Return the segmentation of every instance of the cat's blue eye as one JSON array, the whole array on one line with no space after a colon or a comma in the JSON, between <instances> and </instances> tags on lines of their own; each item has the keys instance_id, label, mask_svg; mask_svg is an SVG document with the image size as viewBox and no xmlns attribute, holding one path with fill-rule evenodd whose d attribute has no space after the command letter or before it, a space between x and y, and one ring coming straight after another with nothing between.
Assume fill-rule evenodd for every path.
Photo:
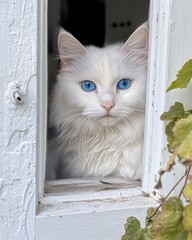
<instances>
[{"instance_id":1,"label":"cat's blue eye","mask_svg":"<svg viewBox=\"0 0 192 240\"><path fill-rule=\"evenodd\" d=\"M96 90L96 86L95 83L94 83L91 81L83 81L82 83L81 81L81 86L84 91L90 92Z\"/></svg>"},{"instance_id":2,"label":"cat's blue eye","mask_svg":"<svg viewBox=\"0 0 192 240\"><path fill-rule=\"evenodd\" d=\"M117 85L117 89L124 90L128 89L129 88L131 84L131 80L127 79L123 79L119 81Z\"/></svg>"}]
</instances>

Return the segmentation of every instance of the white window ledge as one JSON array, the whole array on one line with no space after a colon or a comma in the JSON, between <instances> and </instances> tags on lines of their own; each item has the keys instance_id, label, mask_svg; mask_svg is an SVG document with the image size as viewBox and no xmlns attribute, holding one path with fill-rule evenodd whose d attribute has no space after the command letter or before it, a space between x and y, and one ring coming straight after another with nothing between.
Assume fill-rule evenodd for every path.
<instances>
[{"instance_id":1,"label":"white window ledge","mask_svg":"<svg viewBox=\"0 0 192 240\"><path fill-rule=\"evenodd\" d=\"M45 186L45 193L39 205L36 218L36 240L52 239L63 240L63 239L78 240L82 239L85 240L120 239L124 232L124 225L128 216L134 216L140 219L143 225L144 224L146 211L149 207L156 206L158 203L151 198L144 195L140 186L140 182L128 182L117 179L100 179L73 179L52 181L48 181ZM79 238L79 236L84 236L84 238Z\"/></svg>"}]
</instances>

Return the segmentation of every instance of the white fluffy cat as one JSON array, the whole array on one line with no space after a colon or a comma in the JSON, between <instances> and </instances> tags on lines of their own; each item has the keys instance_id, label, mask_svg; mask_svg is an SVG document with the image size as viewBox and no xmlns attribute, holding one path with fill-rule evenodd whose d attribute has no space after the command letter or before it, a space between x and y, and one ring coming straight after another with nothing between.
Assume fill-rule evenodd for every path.
<instances>
[{"instance_id":1,"label":"white fluffy cat","mask_svg":"<svg viewBox=\"0 0 192 240\"><path fill-rule=\"evenodd\" d=\"M73 36L69 33L64 31L59 32L58 45L61 63L61 69L58 75L56 84L52 94L50 120L52 125L57 129L59 134L57 138L49 143L48 148L48 157L51 158L55 150L60 159L58 165L56 159L51 161L55 161L55 166L59 171L59 178L88 177L98 176L99 177L110 176L121 177L125 179L141 179L142 171L142 159L144 124L145 94L147 69L148 47L148 29L145 23L134 32L124 44L116 44L107 46L103 48L99 48L92 46L85 47ZM47 178L55 178L54 174L50 174L50 168L47 172Z\"/></svg>"}]
</instances>

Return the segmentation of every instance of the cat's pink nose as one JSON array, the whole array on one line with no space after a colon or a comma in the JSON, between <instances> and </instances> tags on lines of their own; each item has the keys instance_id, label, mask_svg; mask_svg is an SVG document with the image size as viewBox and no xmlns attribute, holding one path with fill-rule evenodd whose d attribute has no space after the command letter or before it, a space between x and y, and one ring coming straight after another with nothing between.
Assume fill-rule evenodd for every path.
<instances>
[{"instance_id":1,"label":"cat's pink nose","mask_svg":"<svg viewBox=\"0 0 192 240\"><path fill-rule=\"evenodd\" d=\"M102 107L107 111L109 112L114 106L116 104L112 101L106 101L101 103L101 107Z\"/></svg>"}]
</instances>

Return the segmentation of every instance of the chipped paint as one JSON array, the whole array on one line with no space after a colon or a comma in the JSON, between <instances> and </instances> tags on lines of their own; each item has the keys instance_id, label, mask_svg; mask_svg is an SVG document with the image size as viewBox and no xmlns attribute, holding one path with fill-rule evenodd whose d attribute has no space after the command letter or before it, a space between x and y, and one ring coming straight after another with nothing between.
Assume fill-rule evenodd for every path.
<instances>
[{"instance_id":1,"label":"chipped paint","mask_svg":"<svg viewBox=\"0 0 192 240\"><path fill-rule=\"evenodd\" d=\"M1 54L0 63L0 121L0 213L0 239L7 240L11 240L34 239L35 203L36 198L35 194L36 172L36 87L37 79L36 75L37 69L37 55L36 51L37 47L37 1L33 0L22 0L18 1L14 0L9 1L5 0L0 0L0 7L1 11L0 18L0 50Z\"/></svg>"}]
</instances>

